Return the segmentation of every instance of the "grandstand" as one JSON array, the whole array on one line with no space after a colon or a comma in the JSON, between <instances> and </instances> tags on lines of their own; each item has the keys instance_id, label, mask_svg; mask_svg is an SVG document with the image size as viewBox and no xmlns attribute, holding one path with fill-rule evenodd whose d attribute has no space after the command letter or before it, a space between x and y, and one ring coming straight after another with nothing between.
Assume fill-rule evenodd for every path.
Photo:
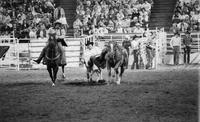
<instances>
[{"instance_id":1,"label":"grandstand","mask_svg":"<svg viewBox=\"0 0 200 122\"><path fill-rule=\"evenodd\" d=\"M0 3L0 29L1 43L4 42L5 38L17 38L22 43L28 43L28 49L27 53L32 53L32 58L28 60L30 65L31 64L30 60L35 58L38 56L41 49L45 44L45 39L39 40L41 36L38 31L42 29L48 30L59 17L63 15L63 12L67 23L67 28L66 41L71 44L72 47L66 48L66 53L70 66L79 66L80 62L79 59L84 51L83 48L85 42L89 40L92 41L100 40L100 42L104 41L108 37L113 40L113 35L118 34L114 38L121 43L126 35L132 36L139 34L143 35L144 32L152 32L158 34L163 27L166 34L166 47L167 51L166 53L167 61L164 63L171 63L172 57L171 58L172 50L169 45L173 32L179 31L183 37L185 31L191 31L194 42L192 46L192 55L195 54L191 59L197 59L199 58L197 54L200 50L200 36L198 32L200 27L200 6L198 0L193 0L188 4L186 0L120 0L99 0L99 2L91 0L32 0L32 2L28 2L27 0L18 0L12 1L2 0ZM61 13L61 15L55 12L59 6L63 9L58 9ZM198 59L192 62L195 63L199 63ZM177 13L182 13L178 17ZM195 8L191 8L193 4ZM46 37L44 33L42 36Z\"/></svg>"}]
</instances>

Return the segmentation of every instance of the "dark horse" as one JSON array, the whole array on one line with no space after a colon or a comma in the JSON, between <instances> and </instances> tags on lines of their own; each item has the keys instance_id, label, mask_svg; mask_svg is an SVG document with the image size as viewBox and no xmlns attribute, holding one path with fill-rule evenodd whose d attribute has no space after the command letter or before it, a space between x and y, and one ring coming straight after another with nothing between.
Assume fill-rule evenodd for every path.
<instances>
[{"instance_id":1,"label":"dark horse","mask_svg":"<svg viewBox=\"0 0 200 122\"><path fill-rule=\"evenodd\" d=\"M48 71L50 76L53 83L52 82L52 86L55 86L55 82L57 78L57 73L59 68L59 64L61 59L60 55L61 57L61 52L58 46L58 44L55 37L57 36L54 34L51 35L49 35L49 41L46 49L45 56L47 68Z\"/></svg>"},{"instance_id":2,"label":"dark horse","mask_svg":"<svg viewBox=\"0 0 200 122\"><path fill-rule=\"evenodd\" d=\"M120 84L122 76L123 72L124 74L125 69L127 69L128 63L128 54L126 50L127 49L125 49L121 46L116 43L118 42L113 42L113 41L108 43L108 46L103 53L105 53L106 51L105 57L107 70L108 72L108 83L112 82L111 81L111 69L113 68L115 72L115 79L117 84Z\"/></svg>"}]
</instances>

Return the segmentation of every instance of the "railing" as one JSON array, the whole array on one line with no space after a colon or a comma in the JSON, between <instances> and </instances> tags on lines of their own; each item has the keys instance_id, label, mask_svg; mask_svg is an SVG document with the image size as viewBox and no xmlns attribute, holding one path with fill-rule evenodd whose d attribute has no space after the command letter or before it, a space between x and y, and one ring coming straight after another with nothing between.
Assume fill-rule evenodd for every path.
<instances>
[{"instance_id":1,"label":"railing","mask_svg":"<svg viewBox=\"0 0 200 122\"><path fill-rule=\"evenodd\" d=\"M1 67L6 66L3 64L6 64L9 68L13 68L13 64L17 70L21 69L23 65L22 65L20 65L20 60L22 64L23 64L23 60L27 59L28 64L33 65L31 61L29 60L31 60L38 57L42 49L46 44L47 43L47 39L42 40L38 39L24 39L8 38L4 38L0 37L0 46L6 46L6 45L11 47L6 56L5 61L0 61L0 65ZM85 36L78 38L65 38L65 40L69 46L65 48L66 57L69 64L72 64L71 67L75 67L80 66L80 58L84 55L86 47L85 45L87 41L94 42L95 45L98 39L98 43L102 43L103 45L109 41L113 40L119 42L119 44L121 44L125 38L126 35L131 36L140 35L138 36L143 36L143 34L139 33L136 34L132 33L111 33L113 34L108 33L110 34L105 34L100 36L96 35ZM200 52L200 33L190 33L193 38L194 42L192 45L192 53ZM167 51L166 55L168 55L172 54L172 50L169 45L170 38L174 35L168 33L167 36ZM26 41L26 49L22 48L28 52L20 52L19 48L21 44L22 43L19 44L20 41ZM157 65L157 60L161 57L158 57L158 49L156 49L156 63ZM185 34L181 33L181 37ZM158 31L156 30L151 30L156 32Z\"/></svg>"},{"instance_id":2,"label":"railing","mask_svg":"<svg viewBox=\"0 0 200 122\"><path fill-rule=\"evenodd\" d=\"M10 69L12 68L13 70L13 68L17 70L19 70L19 49L18 51L19 40L16 38L12 38L0 37L0 46L8 46L10 47L6 54L6 58L0 62L0 66L3 67L8 67Z\"/></svg>"}]
</instances>

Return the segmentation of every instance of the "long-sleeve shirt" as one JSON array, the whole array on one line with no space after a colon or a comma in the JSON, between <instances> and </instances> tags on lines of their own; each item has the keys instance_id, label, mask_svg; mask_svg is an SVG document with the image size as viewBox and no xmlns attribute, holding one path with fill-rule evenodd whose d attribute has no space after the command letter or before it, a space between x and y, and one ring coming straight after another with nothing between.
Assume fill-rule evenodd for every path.
<instances>
[{"instance_id":1,"label":"long-sleeve shirt","mask_svg":"<svg viewBox=\"0 0 200 122\"><path fill-rule=\"evenodd\" d=\"M139 48L139 42L135 40L131 42L131 46L133 50L138 50Z\"/></svg>"},{"instance_id":2,"label":"long-sleeve shirt","mask_svg":"<svg viewBox=\"0 0 200 122\"><path fill-rule=\"evenodd\" d=\"M192 37L188 36L190 37L186 37L186 35L183 39L183 44L186 46L190 46L191 45L193 41Z\"/></svg>"},{"instance_id":3,"label":"long-sleeve shirt","mask_svg":"<svg viewBox=\"0 0 200 122\"><path fill-rule=\"evenodd\" d=\"M170 45L171 47L176 46L182 47L181 46L181 37L175 37L175 36L171 38Z\"/></svg>"}]
</instances>

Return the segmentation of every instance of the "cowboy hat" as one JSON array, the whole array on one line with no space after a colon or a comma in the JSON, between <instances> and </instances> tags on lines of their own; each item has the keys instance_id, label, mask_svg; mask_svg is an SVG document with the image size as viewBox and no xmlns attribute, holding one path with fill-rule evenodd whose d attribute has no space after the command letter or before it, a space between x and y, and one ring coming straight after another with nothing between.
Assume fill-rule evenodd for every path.
<instances>
[{"instance_id":1,"label":"cowboy hat","mask_svg":"<svg viewBox=\"0 0 200 122\"><path fill-rule=\"evenodd\" d=\"M54 29L52 28L51 27L48 31L48 34L51 35L55 34L56 33Z\"/></svg>"},{"instance_id":2,"label":"cowboy hat","mask_svg":"<svg viewBox=\"0 0 200 122\"><path fill-rule=\"evenodd\" d=\"M62 25L62 21L61 23L60 19L56 20L54 23L56 26L57 24Z\"/></svg>"}]
</instances>

